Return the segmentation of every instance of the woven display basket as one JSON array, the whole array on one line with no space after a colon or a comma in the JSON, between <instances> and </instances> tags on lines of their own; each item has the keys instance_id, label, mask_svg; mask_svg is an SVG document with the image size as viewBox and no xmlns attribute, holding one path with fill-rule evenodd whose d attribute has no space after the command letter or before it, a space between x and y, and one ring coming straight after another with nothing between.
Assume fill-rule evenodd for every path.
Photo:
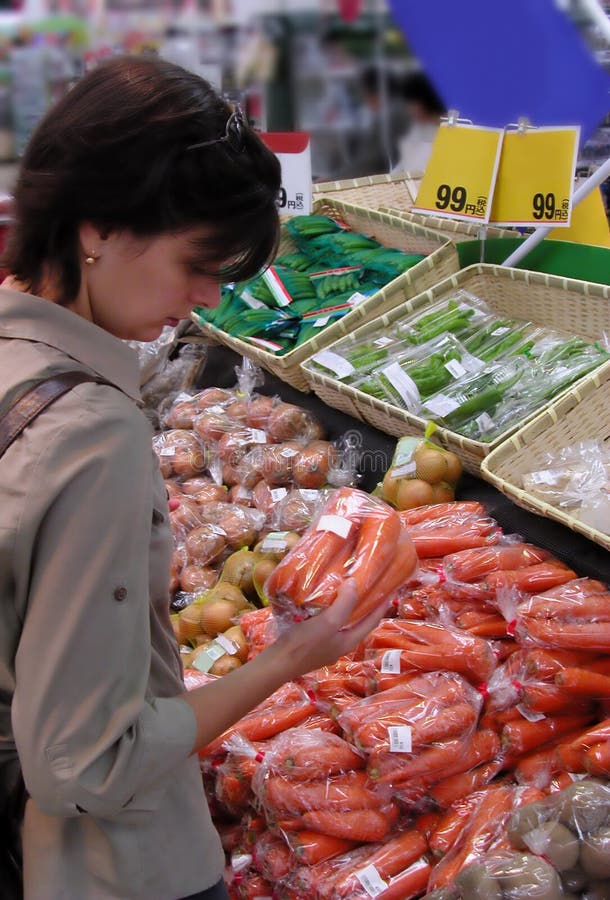
<instances>
[{"instance_id":1,"label":"woven display basket","mask_svg":"<svg viewBox=\"0 0 610 900\"><path fill-rule=\"evenodd\" d=\"M537 325L560 331L569 336L579 335L592 341L598 340L604 332L610 332L610 287L531 272L482 264L469 267L425 292L396 307L392 311L361 327L347 338L354 343L417 312L427 311L449 299L460 288L479 297L501 316L527 320ZM400 408L375 398L312 368L304 367L311 388L325 403L371 424L382 431L396 436L423 435L426 423L423 419ZM507 431L495 441L487 443L471 440L439 426L435 434L445 446L458 453L466 469L478 474L482 460L507 438ZM515 429L525 423L515 422Z\"/></svg>"},{"instance_id":2,"label":"woven display basket","mask_svg":"<svg viewBox=\"0 0 610 900\"><path fill-rule=\"evenodd\" d=\"M305 360L369 320L389 311L406 299L419 293L459 270L459 259L455 246L438 233L388 215L350 205L324 199L314 205L314 214L333 216L343 221L353 230L374 238L384 245L409 252L429 254L426 258L387 285L333 324L320 330L320 334L281 356L274 354L204 323L194 313L193 320L211 340L225 345L242 355L247 357L301 391L310 391L307 379L301 365ZM283 228L279 254L293 252L296 248L288 232Z\"/></svg>"},{"instance_id":3,"label":"woven display basket","mask_svg":"<svg viewBox=\"0 0 610 900\"><path fill-rule=\"evenodd\" d=\"M610 550L610 533L603 533L578 520L567 511L551 505L522 488L522 475L544 468L543 461L547 454L554 454L583 440L596 439L610 445L610 362L581 381L543 412L501 444L482 463L481 474L517 504L534 513L555 520ZM610 498L606 520L610 530Z\"/></svg>"},{"instance_id":4,"label":"woven display basket","mask_svg":"<svg viewBox=\"0 0 610 900\"><path fill-rule=\"evenodd\" d=\"M393 175L377 175L348 180L325 182L314 185L313 190L314 201L322 195L330 200L351 203L366 208L387 213L437 231L456 241L480 238L480 224L449 219L428 214L412 213L412 209L422 176L421 173L401 173ZM517 237L517 231L488 226L486 230L486 238Z\"/></svg>"}]
</instances>

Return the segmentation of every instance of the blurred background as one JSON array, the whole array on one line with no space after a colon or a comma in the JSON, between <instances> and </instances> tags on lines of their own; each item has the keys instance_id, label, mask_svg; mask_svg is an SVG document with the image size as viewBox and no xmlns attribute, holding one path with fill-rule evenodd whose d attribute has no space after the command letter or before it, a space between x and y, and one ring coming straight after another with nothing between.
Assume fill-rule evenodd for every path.
<instances>
[{"instance_id":1,"label":"blurred background","mask_svg":"<svg viewBox=\"0 0 610 900\"><path fill-rule=\"evenodd\" d=\"M444 105L443 100L419 73L418 62L392 19L386 0L0 0L0 191L11 189L17 162L31 132L49 105L66 91L83 72L111 54L124 52L158 54L201 74L230 98L241 102L252 124L264 131L308 131L311 137L313 178L316 182L424 167ZM576 22L600 61L610 70L610 46L588 13L582 0L555 0ZM610 115L582 150L578 169L584 175L610 156ZM601 6L610 14L610 0Z\"/></svg>"}]
</instances>

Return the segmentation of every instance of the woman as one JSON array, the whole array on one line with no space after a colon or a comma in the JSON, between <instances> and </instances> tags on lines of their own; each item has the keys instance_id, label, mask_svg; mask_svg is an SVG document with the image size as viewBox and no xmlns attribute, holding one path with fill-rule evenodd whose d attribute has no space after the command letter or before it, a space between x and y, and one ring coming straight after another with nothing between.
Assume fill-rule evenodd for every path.
<instances>
[{"instance_id":1,"label":"woman","mask_svg":"<svg viewBox=\"0 0 610 900\"><path fill-rule=\"evenodd\" d=\"M151 341L198 305L212 307L219 301L219 282L250 277L272 258L279 234L275 202L281 180L277 160L202 79L168 63L146 58L115 59L86 76L41 122L24 155L15 195L15 221L5 262L11 274L0 288L0 379L4 392L0 414L32 383L73 370L99 380L78 384L35 419L1 457L0 582L2 593L0 633L0 762L5 787L16 783L17 753L28 795L22 835L26 900L68 900L225 898L221 879L224 858L203 795L196 752L287 680L332 661L355 646L375 621L345 628L356 598L349 586L329 612L296 626L246 667L208 686L185 695L178 652L169 621L168 574L172 546L165 488L152 453L149 425L139 409L137 359L121 340Z\"/></svg>"}]
</instances>

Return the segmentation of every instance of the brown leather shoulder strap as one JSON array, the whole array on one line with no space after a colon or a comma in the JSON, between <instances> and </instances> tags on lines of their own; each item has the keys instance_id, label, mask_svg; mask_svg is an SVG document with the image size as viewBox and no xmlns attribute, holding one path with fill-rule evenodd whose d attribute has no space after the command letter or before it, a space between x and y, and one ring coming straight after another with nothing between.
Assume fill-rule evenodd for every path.
<instances>
[{"instance_id":1,"label":"brown leather shoulder strap","mask_svg":"<svg viewBox=\"0 0 610 900\"><path fill-rule=\"evenodd\" d=\"M80 384L89 382L109 384L102 379L81 371L69 371L39 382L16 399L4 416L0 417L0 457L2 457L11 444L17 439L28 425L41 413L62 396Z\"/></svg>"}]
</instances>

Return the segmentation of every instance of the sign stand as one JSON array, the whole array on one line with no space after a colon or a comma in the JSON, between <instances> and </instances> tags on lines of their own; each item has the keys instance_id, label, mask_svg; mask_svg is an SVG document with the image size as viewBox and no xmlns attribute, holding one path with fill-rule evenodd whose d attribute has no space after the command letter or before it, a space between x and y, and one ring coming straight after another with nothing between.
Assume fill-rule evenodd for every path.
<instances>
[{"instance_id":1,"label":"sign stand","mask_svg":"<svg viewBox=\"0 0 610 900\"><path fill-rule=\"evenodd\" d=\"M508 267L513 267L522 260L554 229L554 225L537 228L501 265ZM575 206L610 177L610 158L574 191L572 203Z\"/></svg>"}]
</instances>

